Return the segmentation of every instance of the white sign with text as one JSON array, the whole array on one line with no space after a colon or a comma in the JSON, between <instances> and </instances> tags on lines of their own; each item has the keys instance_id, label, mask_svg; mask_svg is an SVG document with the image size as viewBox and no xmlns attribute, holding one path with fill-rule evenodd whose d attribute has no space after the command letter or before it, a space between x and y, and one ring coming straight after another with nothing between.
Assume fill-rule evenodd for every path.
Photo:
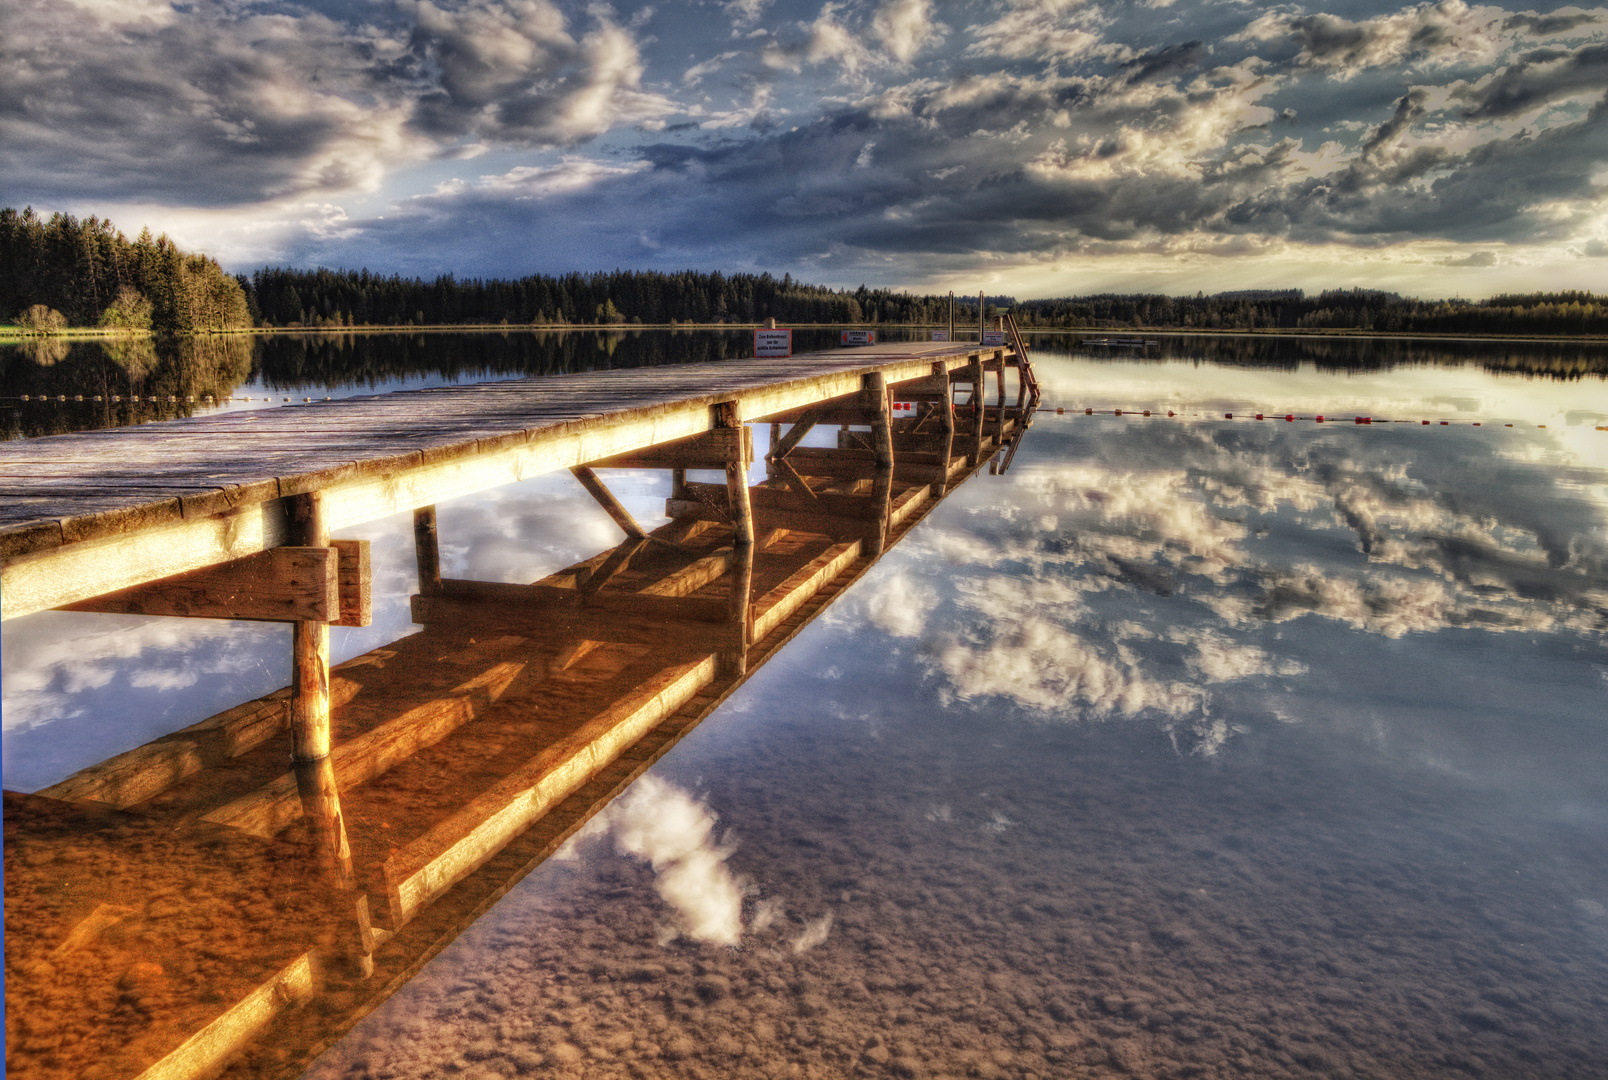
<instances>
[{"instance_id":1,"label":"white sign with text","mask_svg":"<svg viewBox=\"0 0 1608 1080\"><path fill-rule=\"evenodd\" d=\"M754 357L759 358L786 358L791 356L791 329L755 329L754 334Z\"/></svg>"},{"instance_id":2,"label":"white sign with text","mask_svg":"<svg viewBox=\"0 0 1608 1080\"><path fill-rule=\"evenodd\" d=\"M846 346L859 346L876 344L876 332L872 330L843 330L841 334L841 345Z\"/></svg>"}]
</instances>

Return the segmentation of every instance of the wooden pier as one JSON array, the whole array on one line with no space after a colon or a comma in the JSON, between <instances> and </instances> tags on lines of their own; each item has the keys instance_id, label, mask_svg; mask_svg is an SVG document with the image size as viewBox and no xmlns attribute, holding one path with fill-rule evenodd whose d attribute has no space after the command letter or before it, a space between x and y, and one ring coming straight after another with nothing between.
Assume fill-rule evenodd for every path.
<instances>
[{"instance_id":1,"label":"wooden pier","mask_svg":"<svg viewBox=\"0 0 1608 1080\"><path fill-rule=\"evenodd\" d=\"M1016 349L918 342L765 360L577 375L413 392L0 445L0 547L5 618L50 608L288 622L293 626L294 684L92 767L34 795L5 793L7 1073L18 1077L148 1079L292 1076L394 991L708 714L967 477L1008 462L1038 400L1030 366ZM567 466L623 530L622 544L528 586L442 578L434 503ZM368 621L367 548L333 532L399 511L413 511L420 587L411 604L420 632L331 668L327 627ZM671 470L670 524L646 531L608 491L603 474L614 468ZM766 481L750 487L754 422L771 426ZM801 447L803 436L821 424L837 427L836 447ZM890 402L912 402L914 416L893 418ZM708 470L725 481L700 484L686 474Z\"/></svg>"}]
</instances>

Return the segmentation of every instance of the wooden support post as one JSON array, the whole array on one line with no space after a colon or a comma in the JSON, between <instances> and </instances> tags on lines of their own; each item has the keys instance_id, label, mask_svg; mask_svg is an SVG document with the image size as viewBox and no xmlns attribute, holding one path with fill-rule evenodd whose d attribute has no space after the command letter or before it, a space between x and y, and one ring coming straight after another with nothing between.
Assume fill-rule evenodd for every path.
<instances>
[{"instance_id":1,"label":"wooden support post","mask_svg":"<svg viewBox=\"0 0 1608 1080\"><path fill-rule=\"evenodd\" d=\"M605 486L589 466L572 466L571 472L588 492L603 508L628 537L635 539L647 539L647 533L626 509Z\"/></svg>"},{"instance_id":2,"label":"wooden support post","mask_svg":"<svg viewBox=\"0 0 1608 1080\"><path fill-rule=\"evenodd\" d=\"M888 534L894 459L889 401L884 374L877 372L864 376L864 396L873 399L867 403L876 408L871 421L872 448L876 455L872 489L873 512L877 515L875 531L870 547L876 557L882 553Z\"/></svg>"},{"instance_id":3,"label":"wooden support post","mask_svg":"<svg viewBox=\"0 0 1608 1080\"><path fill-rule=\"evenodd\" d=\"M351 856L331 757L331 724L329 690L329 622L301 621L293 624L292 690L289 713L292 742L292 767L303 809L309 823L314 859L337 900L339 924L349 933L337 950L360 977L366 978L373 971L371 930L366 897L356 892ZM330 539L323 497L318 491L290 497L290 523L303 547L329 547Z\"/></svg>"},{"instance_id":4,"label":"wooden support post","mask_svg":"<svg viewBox=\"0 0 1608 1080\"><path fill-rule=\"evenodd\" d=\"M671 499L679 500L689 498L686 494L687 482L686 478L687 470L683 468L674 468L672 472L672 488Z\"/></svg>"},{"instance_id":5,"label":"wooden support post","mask_svg":"<svg viewBox=\"0 0 1608 1080\"><path fill-rule=\"evenodd\" d=\"M414 532L419 583L419 592L423 595L434 595L440 592L441 578L437 515L434 504L418 508L414 512Z\"/></svg>"},{"instance_id":6,"label":"wooden support post","mask_svg":"<svg viewBox=\"0 0 1608 1080\"><path fill-rule=\"evenodd\" d=\"M779 476L775 462L775 452L781 441L781 424L773 421L770 425L770 440L766 458L767 462L767 480L777 480Z\"/></svg>"},{"instance_id":7,"label":"wooden support post","mask_svg":"<svg viewBox=\"0 0 1608 1080\"><path fill-rule=\"evenodd\" d=\"M650 542L647 537L628 537L625 542L615 548L603 563L597 567L583 580L578 577L577 586L580 592L588 596L594 595L610 580L628 567L630 562Z\"/></svg>"},{"instance_id":8,"label":"wooden support post","mask_svg":"<svg viewBox=\"0 0 1608 1080\"><path fill-rule=\"evenodd\" d=\"M735 678L745 672L751 618L749 610L755 534L753 512L747 478L748 465L745 440L737 440L735 457L725 464L727 494L733 532L733 551L731 559L733 576L728 603L728 618L731 625L732 644L720 653L718 659L721 675ZM741 428L741 423L736 403L720 403L715 406L715 425L720 428Z\"/></svg>"},{"instance_id":9,"label":"wooden support post","mask_svg":"<svg viewBox=\"0 0 1608 1080\"><path fill-rule=\"evenodd\" d=\"M995 439L996 445L1002 444L1004 437L1004 426L1006 405L1005 386L1005 362L1002 353L997 353L996 382L996 388L998 397L995 420Z\"/></svg>"},{"instance_id":10,"label":"wooden support post","mask_svg":"<svg viewBox=\"0 0 1608 1080\"><path fill-rule=\"evenodd\" d=\"M982 461L984 422L985 373L980 352L971 357L968 369L968 377L971 382L972 390L971 398L972 410L970 429L971 448L968 455L974 466Z\"/></svg>"},{"instance_id":11,"label":"wooden support post","mask_svg":"<svg viewBox=\"0 0 1608 1080\"><path fill-rule=\"evenodd\" d=\"M752 544L754 539L753 522L747 478L748 461L744 452L744 443L738 441L736 455L725 463L726 485L733 527L735 545ZM734 428L741 427L735 402L726 402L715 405L716 426Z\"/></svg>"},{"instance_id":12,"label":"wooden support post","mask_svg":"<svg viewBox=\"0 0 1608 1080\"><path fill-rule=\"evenodd\" d=\"M933 364L934 378L942 381L946 389L944 400L939 403L939 432L941 456L939 475L935 485L935 492L940 499L946 494L948 485L949 466L952 454L955 425L952 384L948 382L947 367L942 362Z\"/></svg>"},{"instance_id":13,"label":"wooden support post","mask_svg":"<svg viewBox=\"0 0 1608 1080\"><path fill-rule=\"evenodd\" d=\"M777 476L784 479L789 488L803 497L813 502L818 501L814 492L790 462L786 458L772 460L769 464Z\"/></svg>"}]
</instances>

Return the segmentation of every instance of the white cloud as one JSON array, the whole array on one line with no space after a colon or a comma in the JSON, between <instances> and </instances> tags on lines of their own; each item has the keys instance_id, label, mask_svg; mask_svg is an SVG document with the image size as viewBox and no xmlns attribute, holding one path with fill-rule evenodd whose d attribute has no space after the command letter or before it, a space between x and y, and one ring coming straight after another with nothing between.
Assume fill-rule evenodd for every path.
<instances>
[{"instance_id":1,"label":"white cloud","mask_svg":"<svg viewBox=\"0 0 1608 1080\"><path fill-rule=\"evenodd\" d=\"M1355 21L1321 12L1303 16L1275 10L1260 16L1231 41L1281 42L1292 38L1302 46L1297 63L1328 72L1338 79L1351 79L1366 69L1402 65L1410 60L1425 68L1493 62L1510 41L1501 31L1509 12L1490 6L1471 7L1460 0L1440 0L1369 19Z\"/></svg>"},{"instance_id":2,"label":"white cloud","mask_svg":"<svg viewBox=\"0 0 1608 1080\"><path fill-rule=\"evenodd\" d=\"M707 805L675 785L650 774L637 780L624 795L607 806L554 855L559 861L573 859L580 844L612 834L616 851L648 862L654 871L656 891L675 913L670 935L736 946L742 938L742 890L726 863L734 848L716 843L713 833L717 818Z\"/></svg>"},{"instance_id":3,"label":"white cloud","mask_svg":"<svg viewBox=\"0 0 1608 1080\"><path fill-rule=\"evenodd\" d=\"M1009 0L1006 12L992 23L973 25L967 28L975 40L967 50L969 54L1013 59L1034 58L1061 61L1080 59L1090 54L1100 42L1099 29L1102 18L1098 8L1084 0Z\"/></svg>"},{"instance_id":4,"label":"white cloud","mask_svg":"<svg viewBox=\"0 0 1608 1080\"><path fill-rule=\"evenodd\" d=\"M738 52L724 52L690 67L683 73L682 82L690 87L697 87L703 78L717 71L728 61L738 56Z\"/></svg>"},{"instance_id":5,"label":"white cloud","mask_svg":"<svg viewBox=\"0 0 1608 1080\"><path fill-rule=\"evenodd\" d=\"M873 31L886 50L898 63L908 65L923 48L942 39L942 30L933 22L930 0L885 0L878 10L873 20Z\"/></svg>"},{"instance_id":6,"label":"white cloud","mask_svg":"<svg viewBox=\"0 0 1608 1080\"><path fill-rule=\"evenodd\" d=\"M847 76L858 76L875 62L873 55L860 41L857 35L837 20L836 15L842 5L830 2L824 5L819 16L810 27L810 34L804 50L804 57L811 64L836 62Z\"/></svg>"}]
</instances>

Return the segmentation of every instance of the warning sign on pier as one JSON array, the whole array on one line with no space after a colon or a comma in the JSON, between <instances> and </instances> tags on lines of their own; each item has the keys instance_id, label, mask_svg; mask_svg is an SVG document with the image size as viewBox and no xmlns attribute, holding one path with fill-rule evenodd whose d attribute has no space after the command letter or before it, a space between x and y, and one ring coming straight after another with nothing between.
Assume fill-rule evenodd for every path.
<instances>
[{"instance_id":1,"label":"warning sign on pier","mask_svg":"<svg viewBox=\"0 0 1608 1080\"><path fill-rule=\"evenodd\" d=\"M754 357L759 358L785 358L791 356L791 329L755 329L754 334Z\"/></svg>"},{"instance_id":2,"label":"warning sign on pier","mask_svg":"<svg viewBox=\"0 0 1608 1080\"><path fill-rule=\"evenodd\" d=\"M1004 331L996 330L983 331L982 340L982 344L986 346L1002 346L1006 344L1006 335Z\"/></svg>"},{"instance_id":3,"label":"warning sign on pier","mask_svg":"<svg viewBox=\"0 0 1608 1080\"><path fill-rule=\"evenodd\" d=\"M843 330L841 334L841 345L846 346L856 346L871 345L876 343L876 332L872 330Z\"/></svg>"},{"instance_id":4,"label":"warning sign on pier","mask_svg":"<svg viewBox=\"0 0 1608 1080\"><path fill-rule=\"evenodd\" d=\"M935 342L945 342L949 341L949 332L946 328L945 330L936 330L932 331L931 340Z\"/></svg>"}]
</instances>

